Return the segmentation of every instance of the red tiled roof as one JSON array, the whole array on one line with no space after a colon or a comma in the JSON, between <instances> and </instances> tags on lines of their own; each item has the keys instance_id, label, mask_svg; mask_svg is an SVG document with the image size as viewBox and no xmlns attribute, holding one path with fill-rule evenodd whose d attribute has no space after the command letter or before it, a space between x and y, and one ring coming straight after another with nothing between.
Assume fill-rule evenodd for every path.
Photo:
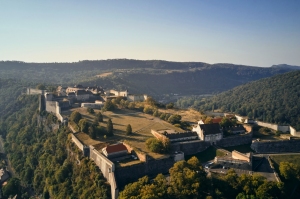
<instances>
[{"instance_id":1,"label":"red tiled roof","mask_svg":"<svg viewBox=\"0 0 300 199\"><path fill-rule=\"evenodd\" d=\"M106 147L106 151L108 154L122 151L127 150L127 149L121 142L120 144L110 145Z\"/></svg>"},{"instance_id":2,"label":"red tiled roof","mask_svg":"<svg viewBox=\"0 0 300 199\"><path fill-rule=\"evenodd\" d=\"M212 123L220 123L222 119L223 118L213 118L212 121Z\"/></svg>"}]
</instances>

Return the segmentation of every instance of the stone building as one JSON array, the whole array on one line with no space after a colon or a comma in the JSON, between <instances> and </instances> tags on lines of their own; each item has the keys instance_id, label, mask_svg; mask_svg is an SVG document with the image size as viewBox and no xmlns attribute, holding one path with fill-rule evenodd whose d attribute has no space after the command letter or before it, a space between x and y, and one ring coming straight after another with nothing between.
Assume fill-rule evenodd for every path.
<instances>
[{"instance_id":1,"label":"stone building","mask_svg":"<svg viewBox=\"0 0 300 199\"><path fill-rule=\"evenodd\" d=\"M199 139L204 141L209 142L212 144L217 144L215 143L223 138L223 133L219 124L217 123L214 123L210 124L199 124L191 130L197 132Z\"/></svg>"},{"instance_id":2,"label":"stone building","mask_svg":"<svg viewBox=\"0 0 300 199\"><path fill-rule=\"evenodd\" d=\"M120 144L109 145L106 147L102 149L103 154L107 157L109 158L113 158L123 156L128 154L127 148L122 144L124 143L118 143Z\"/></svg>"}]
</instances>

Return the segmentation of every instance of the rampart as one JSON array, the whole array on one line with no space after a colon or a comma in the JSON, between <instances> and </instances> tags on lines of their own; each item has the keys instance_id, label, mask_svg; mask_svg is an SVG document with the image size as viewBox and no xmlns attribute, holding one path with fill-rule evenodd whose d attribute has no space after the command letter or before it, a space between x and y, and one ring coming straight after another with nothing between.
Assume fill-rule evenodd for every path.
<instances>
[{"instance_id":1,"label":"rampart","mask_svg":"<svg viewBox=\"0 0 300 199\"><path fill-rule=\"evenodd\" d=\"M290 126L290 134L293 136L300 137L300 132L299 131L297 132L294 128Z\"/></svg>"},{"instance_id":2,"label":"rampart","mask_svg":"<svg viewBox=\"0 0 300 199\"><path fill-rule=\"evenodd\" d=\"M82 142L79 140L78 139L73 133L71 134L72 140L76 145L79 149L83 151L84 146Z\"/></svg>"},{"instance_id":3,"label":"rampart","mask_svg":"<svg viewBox=\"0 0 300 199\"><path fill-rule=\"evenodd\" d=\"M289 126L283 126L275 124L267 123L259 121L255 121L255 125L256 124L260 126L266 127L274 130L277 131L287 132L291 130L290 129Z\"/></svg>"},{"instance_id":4,"label":"rampart","mask_svg":"<svg viewBox=\"0 0 300 199\"><path fill-rule=\"evenodd\" d=\"M159 173L167 174L175 162L173 156L168 157L170 158L158 159L152 159L147 161L147 163L142 163L124 167L118 167L115 171L116 177L119 187L123 187L127 184L136 181L141 177L147 175L150 177L154 177Z\"/></svg>"},{"instance_id":5,"label":"rampart","mask_svg":"<svg viewBox=\"0 0 300 199\"><path fill-rule=\"evenodd\" d=\"M151 131L152 135L158 139L164 139L167 138L163 135L159 133L155 130L150 129L152 130Z\"/></svg>"},{"instance_id":6,"label":"rampart","mask_svg":"<svg viewBox=\"0 0 300 199\"><path fill-rule=\"evenodd\" d=\"M296 140L288 140L270 141L253 141L251 145L251 148L258 153L276 153L295 152L300 152L300 140L298 139Z\"/></svg>"},{"instance_id":7,"label":"rampart","mask_svg":"<svg viewBox=\"0 0 300 199\"><path fill-rule=\"evenodd\" d=\"M112 162L103 155L92 146L91 145L89 146L90 150L90 157L96 164L100 169L103 175L107 180L111 187L111 194L113 199L116 199L118 196L118 189L115 177L115 166L113 162Z\"/></svg>"},{"instance_id":8,"label":"rampart","mask_svg":"<svg viewBox=\"0 0 300 199\"><path fill-rule=\"evenodd\" d=\"M27 95L45 95L43 94L47 91L46 90L42 90L30 88L27 88Z\"/></svg>"},{"instance_id":9,"label":"rampart","mask_svg":"<svg viewBox=\"0 0 300 199\"><path fill-rule=\"evenodd\" d=\"M127 98L128 101L144 101L149 97L146 95L128 95Z\"/></svg>"},{"instance_id":10,"label":"rampart","mask_svg":"<svg viewBox=\"0 0 300 199\"><path fill-rule=\"evenodd\" d=\"M136 154L140 161L145 162L147 161L147 155L144 153L142 153L134 149L134 147L132 147L128 144L124 142L123 143L123 144L127 149L129 153L135 152L134 153Z\"/></svg>"},{"instance_id":11,"label":"rampart","mask_svg":"<svg viewBox=\"0 0 300 199\"><path fill-rule=\"evenodd\" d=\"M232 152L232 158L235 159L246 161L250 163L251 161L251 154L247 155L239 152L235 150L233 151Z\"/></svg>"},{"instance_id":12,"label":"rampart","mask_svg":"<svg viewBox=\"0 0 300 199\"><path fill-rule=\"evenodd\" d=\"M243 125L244 129L245 127L246 132L252 132L252 126L247 125Z\"/></svg>"},{"instance_id":13,"label":"rampart","mask_svg":"<svg viewBox=\"0 0 300 199\"><path fill-rule=\"evenodd\" d=\"M199 152L201 152L208 148L211 144L208 142L207 142L200 140L192 140L194 141L189 141L173 143L171 145L171 152L180 151L184 152L185 155L190 155L195 154Z\"/></svg>"},{"instance_id":14,"label":"rampart","mask_svg":"<svg viewBox=\"0 0 300 199\"><path fill-rule=\"evenodd\" d=\"M61 109L59 105L59 102L53 101L46 101L45 104L46 102L45 108L46 106L46 111L49 112L53 113L58 119L59 121L64 122L67 120L64 118L63 117L61 114Z\"/></svg>"},{"instance_id":15,"label":"rampart","mask_svg":"<svg viewBox=\"0 0 300 199\"><path fill-rule=\"evenodd\" d=\"M238 135L237 135L226 137L216 142L218 143L215 143L219 146L225 147L234 146L240 145L249 144L252 142L252 132L244 134Z\"/></svg>"},{"instance_id":16,"label":"rampart","mask_svg":"<svg viewBox=\"0 0 300 199\"><path fill-rule=\"evenodd\" d=\"M117 199L118 195L118 188L115 177L115 166L113 162L112 162L99 152L92 146L90 145L88 149L73 133L71 133L72 140L80 150L82 150L84 154L87 148L88 150L89 149L87 154L89 154L90 160L91 158L100 169L103 175L107 180L111 187L111 193L112 199Z\"/></svg>"}]
</instances>

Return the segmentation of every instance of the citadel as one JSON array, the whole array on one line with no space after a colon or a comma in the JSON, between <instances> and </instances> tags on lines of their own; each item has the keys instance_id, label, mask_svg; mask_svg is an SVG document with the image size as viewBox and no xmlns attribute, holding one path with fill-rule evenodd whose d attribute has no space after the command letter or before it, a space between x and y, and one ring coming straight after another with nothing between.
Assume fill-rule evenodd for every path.
<instances>
[{"instance_id":1,"label":"citadel","mask_svg":"<svg viewBox=\"0 0 300 199\"><path fill-rule=\"evenodd\" d=\"M39 95L39 107L40 111L46 111L56 116L62 125L68 125L72 132L71 136L74 143L83 153L83 155L88 157L93 160L100 169L106 179L111 186L111 194L113 199L118 197L119 188L145 175L154 176L160 173L167 173L176 161L184 160L185 156L195 154L204 151L211 146L219 148L250 144L253 151L260 154L269 153L300 152L300 133L290 126L284 126L257 121L252 120L238 115L224 113L221 117L236 118L239 122L239 126L230 127L233 136L224 136L223 130L219 124L221 119L213 121L211 124L206 124L201 120L189 131L177 132L171 129L151 130L151 134L158 140L169 139L171 143L171 148L168 158L156 159L151 158L145 153L135 150L135 148L126 142L113 144L98 150L93 145L87 146L75 136L78 132L71 127L68 123L68 118L61 114L62 111L78 105L78 101L81 107L87 108L100 109L104 106L105 101L118 97L124 97L129 101L143 101L147 99L148 95L135 95L131 94L127 91L105 90L100 87L84 87L80 84L73 87L58 87L55 94L48 91L29 88L27 90L27 95ZM230 164L231 168L242 168L251 171L253 170L252 163L253 153L242 153L235 150L231 152L224 150L226 153L226 157L216 157L214 160L215 164L226 165ZM279 140L263 140L253 139L253 126L260 126L286 133L281 135ZM128 155L140 161L140 163L125 167L116 167L118 160Z\"/></svg>"}]
</instances>

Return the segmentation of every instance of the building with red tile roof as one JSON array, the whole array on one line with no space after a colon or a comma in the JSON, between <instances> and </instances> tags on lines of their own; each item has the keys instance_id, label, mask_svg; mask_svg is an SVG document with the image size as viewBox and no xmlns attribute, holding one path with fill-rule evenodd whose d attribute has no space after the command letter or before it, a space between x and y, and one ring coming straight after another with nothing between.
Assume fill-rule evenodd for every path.
<instances>
[{"instance_id":1,"label":"building with red tile roof","mask_svg":"<svg viewBox=\"0 0 300 199\"><path fill-rule=\"evenodd\" d=\"M106 147L102 149L103 154L107 157L109 157L109 158L122 156L127 154L128 152L127 148L122 144L124 143L118 143L120 144L109 145Z\"/></svg>"}]
</instances>

